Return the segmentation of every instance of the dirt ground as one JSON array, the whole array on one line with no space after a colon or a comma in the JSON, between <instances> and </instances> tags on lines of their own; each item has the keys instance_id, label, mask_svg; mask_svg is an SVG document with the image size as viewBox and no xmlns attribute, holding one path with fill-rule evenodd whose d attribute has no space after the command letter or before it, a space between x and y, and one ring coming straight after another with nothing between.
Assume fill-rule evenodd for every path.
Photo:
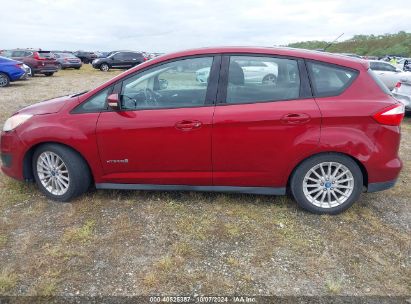
<instances>
[{"instance_id":1,"label":"dirt ground","mask_svg":"<svg viewBox=\"0 0 411 304\"><path fill-rule=\"evenodd\" d=\"M380 193L366 194L348 211L338 216L316 216L303 211L289 198L233 194L229 195L187 192L105 191L89 192L71 203L57 203L46 199L33 185L17 182L0 173L0 295L127 295L165 294L170 295L192 294L221 295L245 294L250 295L411 295L411 118L407 117L402 126L403 135L401 152L404 168L395 188ZM52 77L37 76L28 81L14 83L8 88L0 89L0 126L17 109L44 99L89 89L117 75L118 71L104 73L87 66L80 70L62 70Z\"/></svg>"}]
</instances>

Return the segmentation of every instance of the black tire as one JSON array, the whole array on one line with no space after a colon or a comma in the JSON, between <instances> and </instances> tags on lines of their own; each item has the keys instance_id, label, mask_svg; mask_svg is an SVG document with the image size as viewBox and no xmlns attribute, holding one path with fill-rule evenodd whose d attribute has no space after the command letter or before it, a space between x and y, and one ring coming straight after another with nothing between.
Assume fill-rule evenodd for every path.
<instances>
[{"instance_id":1,"label":"black tire","mask_svg":"<svg viewBox=\"0 0 411 304\"><path fill-rule=\"evenodd\" d=\"M79 70L80 70L80 67L77 67L74 69Z\"/></svg>"},{"instance_id":2,"label":"black tire","mask_svg":"<svg viewBox=\"0 0 411 304\"><path fill-rule=\"evenodd\" d=\"M85 160L75 151L67 147L57 144L45 144L38 147L35 151L33 155L32 165L33 173L36 183L40 190L48 197L56 201L63 202L67 202L87 191L90 185L92 180L89 168ZM68 172L70 180L67 191L62 195L56 195L50 192L43 185L40 180L39 174L37 170L37 162L40 156L43 152L51 152L59 156L63 160Z\"/></svg>"},{"instance_id":3,"label":"black tire","mask_svg":"<svg viewBox=\"0 0 411 304\"><path fill-rule=\"evenodd\" d=\"M10 79L8 75L4 73L0 73L0 87L6 87L10 85Z\"/></svg>"},{"instance_id":4,"label":"black tire","mask_svg":"<svg viewBox=\"0 0 411 304\"><path fill-rule=\"evenodd\" d=\"M106 63L102 63L99 68L101 71L106 72L110 70L110 66Z\"/></svg>"},{"instance_id":5,"label":"black tire","mask_svg":"<svg viewBox=\"0 0 411 304\"><path fill-rule=\"evenodd\" d=\"M47 77L53 76L54 72L48 72L43 74L46 76Z\"/></svg>"},{"instance_id":6,"label":"black tire","mask_svg":"<svg viewBox=\"0 0 411 304\"><path fill-rule=\"evenodd\" d=\"M349 157L342 154L334 153L326 153L322 154L316 155L305 160L295 169L290 180L290 187L291 193L298 205L304 209L316 214L329 214L334 215L342 212L349 208L356 201L357 201L363 189L363 174L357 163ZM341 164L349 170L354 180L353 183L353 188L351 193L346 200L339 205L334 207L320 207L309 201L309 200L304 193L303 185L306 174L317 165L325 162L332 162ZM333 187L331 184L327 187Z\"/></svg>"}]
</instances>

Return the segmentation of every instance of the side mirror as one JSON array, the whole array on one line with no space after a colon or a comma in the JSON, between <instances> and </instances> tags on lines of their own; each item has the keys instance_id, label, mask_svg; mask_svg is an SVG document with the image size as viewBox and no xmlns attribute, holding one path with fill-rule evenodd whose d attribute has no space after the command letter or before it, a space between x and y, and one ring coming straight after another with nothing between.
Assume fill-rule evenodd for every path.
<instances>
[{"instance_id":1,"label":"side mirror","mask_svg":"<svg viewBox=\"0 0 411 304\"><path fill-rule=\"evenodd\" d=\"M164 79L159 79L159 84L160 90L166 89L168 86L168 81Z\"/></svg>"},{"instance_id":2,"label":"side mirror","mask_svg":"<svg viewBox=\"0 0 411 304\"><path fill-rule=\"evenodd\" d=\"M119 94L112 94L107 97L108 105L108 106L114 110L119 110L120 108L120 103Z\"/></svg>"}]
</instances>

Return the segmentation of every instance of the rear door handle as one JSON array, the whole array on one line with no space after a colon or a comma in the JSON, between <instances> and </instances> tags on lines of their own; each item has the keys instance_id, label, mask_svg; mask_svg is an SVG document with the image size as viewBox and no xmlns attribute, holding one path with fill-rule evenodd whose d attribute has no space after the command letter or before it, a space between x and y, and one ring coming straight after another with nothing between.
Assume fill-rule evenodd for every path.
<instances>
[{"instance_id":1,"label":"rear door handle","mask_svg":"<svg viewBox=\"0 0 411 304\"><path fill-rule=\"evenodd\" d=\"M197 120L190 121L192 120L184 120L177 122L175 125L176 128L183 131L187 131L200 128L202 126L202 122L201 122Z\"/></svg>"},{"instance_id":2,"label":"rear door handle","mask_svg":"<svg viewBox=\"0 0 411 304\"><path fill-rule=\"evenodd\" d=\"M281 120L282 122L288 124L303 124L309 122L311 119L310 115L309 115L305 113L290 113L285 115L281 118Z\"/></svg>"}]
</instances>

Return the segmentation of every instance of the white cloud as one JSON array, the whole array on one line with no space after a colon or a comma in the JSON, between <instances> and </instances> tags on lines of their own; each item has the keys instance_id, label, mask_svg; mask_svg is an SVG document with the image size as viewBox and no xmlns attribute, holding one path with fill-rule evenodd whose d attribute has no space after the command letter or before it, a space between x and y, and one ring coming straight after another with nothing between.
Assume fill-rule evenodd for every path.
<instances>
[{"instance_id":1,"label":"white cloud","mask_svg":"<svg viewBox=\"0 0 411 304\"><path fill-rule=\"evenodd\" d=\"M305 40L332 40L341 33L345 33L345 39L355 34L379 34L403 30L411 32L411 6L406 6L403 0L381 1L336 0L332 1L320 0L303 1L293 0L249 0L224 1L212 0L178 1L158 0L142 1L128 0L108 1L86 0L21 0L19 1L4 1L0 6L0 28L8 30L0 32L0 48L31 47L40 47L46 49L71 49L104 50L129 49L167 52L181 49L217 45L259 45L270 46Z\"/></svg>"}]
</instances>

